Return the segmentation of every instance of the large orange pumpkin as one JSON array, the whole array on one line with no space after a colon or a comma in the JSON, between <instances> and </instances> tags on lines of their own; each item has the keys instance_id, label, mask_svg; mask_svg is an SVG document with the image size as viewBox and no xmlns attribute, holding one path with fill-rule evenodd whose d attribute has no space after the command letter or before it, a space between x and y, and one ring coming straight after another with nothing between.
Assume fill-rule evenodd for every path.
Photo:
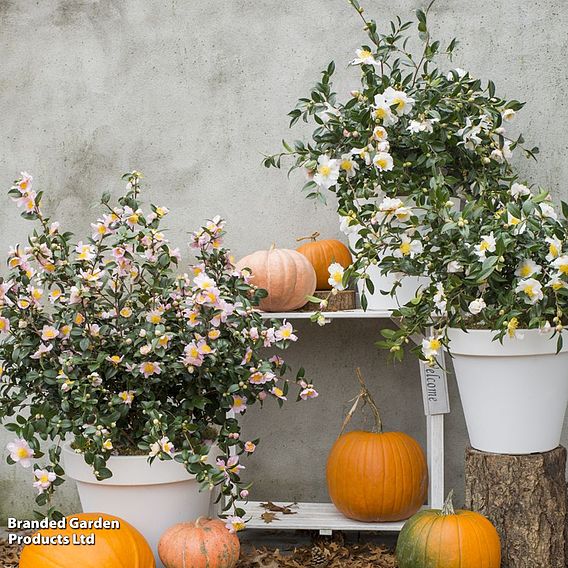
<instances>
[{"instance_id":1,"label":"large orange pumpkin","mask_svg":"<svg viewBox=\"0 0 568 568\"><path fill-rule=\"evenodd\" d=\"M352 257L348 247L338 240L332 239L316 240L320 233L316 232L309 237L304 237L296 240L312 239L311 241L298 247L297 251L306 256L313 266L316 273L317 281L316 290L330 290L332 286L329 283L329 266L334 263L338 263L344 268L349 267L352 263Z\"/></svg>"},{"instance_id":2,"label":"large orange pumpkin","mask_svg":"<svg viewBox=\"0 0 568 568\"><path fill-rule=\"evenodd\" d=\"M465 510L454 511L450 495L442 510L425 510L418 513L406 522L398 538L396 555L399 568L499 568L501 563L500 539L496 530L490 521L481 514Z\"/></svg>"},{"instance_id":3,"label":"large orange pumpkin","mask_svg":"<svg viewBox=\"0 0 568 568\"><path fill-rule=\"evenodd\" d=\"M327 481L330 498L335 505L346 517L365 522L378 522L397 521L409 518L424 504L427 493L428 475L426 459L423 450L416 440L402 432L379 432L354 431L341 435L335 443L330 453L327 464Z\"/></svg>"},{"instance_id":4,"label":"large orange pumpkin","mask_svg":"<svg viewBox=\"0 0 568 568\"><path fill-rule=\"evenodd\" d=\"M222 521L201 518L196 521L176 524L165 532L158 545L158 553L166 568L233 568L238 561L240 552L240 543L236 534L230 533Z\"/></svg>"},{"instance_id":5,"label":"large orange pumpkin","mask_svg":"<svg viewBox=\"0 0 568 568\"><path fill-rule=\"evenodd\" d=\"M41 530L37 534L45 538L61 536L70 540L70 544L31 544L24 547L19 564L20 568L155 568L155 562L151 549L142 535L133 527L125 521L110 515L98 513L83 513L67 516L67 527L63 529L51 529ZM82 528L74 529L69 526L73 518L81 522L94 522L100 519L104 521L118 521L120 528ZM81 544L72 540L88 536L94 534L94 544Z\"/></svg>"},{"instance_id":6,"label":"large orange pumpkin","mask_svg":"<svg viewBox=\"0 0 568 568\"><path fill-rule=\"evenodd\" d=\"M268 296L260 301L260 309L268 312L291 311L301 307L307 303L306 297L312 295L316 288L316 275L314 269L308 259L303 255L295 251L287 249L278 249L273 247L269 250L257 251L241 259L237 264L238 269L248 268L253 272L251 281L254 285L267 290Z\"/></svg>"}]
</instances>

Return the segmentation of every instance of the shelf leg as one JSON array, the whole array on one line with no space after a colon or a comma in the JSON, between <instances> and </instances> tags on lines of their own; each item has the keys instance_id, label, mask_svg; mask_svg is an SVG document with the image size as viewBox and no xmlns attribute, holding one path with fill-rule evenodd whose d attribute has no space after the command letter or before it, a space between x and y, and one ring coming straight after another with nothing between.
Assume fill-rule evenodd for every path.
<instances>
[{"instance_id":1,"label":"shelf leg","mask_svg":"<svg viewBox=\"0 0 568 568\"><path fill-rule=\"evenodd\" d=\"M427 415L427 457L429 472L429 507L436 509L441 509L443 505L445 497L444 478L444 414L438 414L436 415Z\"/></svg>"}]
</instances>

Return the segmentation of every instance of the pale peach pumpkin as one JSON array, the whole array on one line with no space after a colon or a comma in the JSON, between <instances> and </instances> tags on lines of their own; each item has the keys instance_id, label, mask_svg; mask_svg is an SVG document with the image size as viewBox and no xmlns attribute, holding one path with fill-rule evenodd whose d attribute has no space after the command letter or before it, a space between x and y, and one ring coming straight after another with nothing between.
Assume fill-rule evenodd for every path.
<instances>
[{"instance_id":1,"label":"pale peach pumpkin","mask_svg":"<svg viewBox=\"0 0 568 568\"><path fill-rule=\"evenodd\" d=\"M166 531L160 540L158 547L158 553L166 568L233 568L238 561L240 552L240 542L235 533L230 533L223 521L201 518L194 522L186 522L177 524Z\"/></svg>"},{"instance_id":2,"label":"pale peach pumpkin","mask_svg":"<svg viewBox=\"0 0 568 568\"><path fill-rule=\"evenodd\" d=\"M316 274L310 261L303 255L293 250L285 249L278 249L273 247L269 250L257 251L241 259L237 264L238 269L249 268L252 273L251 283L268 291L268 296L260 301L260 309L268 312L291 311L299 308L307 303L307 296L312 295L316 288Z\"/></svg>"}]
</instances>

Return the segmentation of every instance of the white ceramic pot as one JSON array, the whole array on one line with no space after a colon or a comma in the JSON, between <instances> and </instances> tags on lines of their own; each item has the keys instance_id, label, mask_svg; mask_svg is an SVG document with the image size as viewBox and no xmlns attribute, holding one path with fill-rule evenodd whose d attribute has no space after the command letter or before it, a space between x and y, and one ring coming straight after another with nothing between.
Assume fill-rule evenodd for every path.
<instances>
[{"instance_id":1,"label":"white ceramic pot","mask_svg":"<svg viewBox=\"0 0 568 568\"><path fill-rule=\"evenodd\" d=\"M458 329L450 329L448 333L455 372L470 439L471 446L482 451L503 454L526 454L550 451L559 445L568 399L568 345L564 346L560 353L556 354L557 338L551 338L551 334L542 334L537 330L523 330L524 339L512 339L506 335L502 343L492 340L495 333L488 330L472 330L467 333Z\"/></svg>"},{"instance_id":2,"label":"white ceramic pot","mask_svg":"<svg viewBox=\"0 0 568 568\"><path fill-rule=\"evenodd\" d=\"M408 276L404 276L400 279L401 285L396 290L395 295L391 296L390 293L397 279L394 274L381 274L380 263L380 258L378 264L370 267L367 273L374 286L374 292L372 295L366 288L363 280L359 280L357 283L359 298L364 292L368 303L367 310L376 311L394 310L410 301L416 294L419 288L429 284L429 279L424 277ZM356 251L356 244L360 237L357 232L348 236L350 248ZM382 294L381 291L387 292L388 295Z\"/></svg>"},{"instance_id":3,"label":"white ceramic pot","mask_svg":"<svg viewBox=\"0 0 568 568\"><path fill-rule=\"evenodd\" d=\"M172 460L166 461L155 460L151 466L145 456L114 456L109 459L107 466L113 473L113 477L102 481L97 481L90 466L86 464L81 454L77 454L66 444L63 448L64 468L67 475L76 481L83 512L97 512L111 514L124 519L140 531L147 540L153 551L158 568L162 566L157 553L157 547L160 537L168 528L177 523L196 519L202 516L210 516L212 505L211 492L207 490L200 491L200 487L194 476L188 473L183 465Z\"/></svg>"}]
</instances>

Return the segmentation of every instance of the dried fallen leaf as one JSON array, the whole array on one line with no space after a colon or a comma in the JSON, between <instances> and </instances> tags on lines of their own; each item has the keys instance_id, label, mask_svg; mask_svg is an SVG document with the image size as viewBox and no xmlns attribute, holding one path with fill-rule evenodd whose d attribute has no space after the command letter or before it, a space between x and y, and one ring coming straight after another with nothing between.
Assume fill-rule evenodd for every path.
<instances>
[{"instance_id":1,"label":"dried fallen leaf","mask_svg":"<svg viewBox=\"0 0 568 568\"><path fill-rule=\"evenodd\" d=\"M271 512L267 511L261 515L261 518L267 525L275 520L279 520L276 514L276 513Z\"/></svg>"},{"instance_id":2,"label":"dried fallen leaf","mask_svg":"<svg viewBox=\"0 0 568 568\"><path fill-rule=\"evenodd\" d=\"M279 512L286 515L297 514L297 511L293 511L292 508L297 506L297 504L293 503L289 505L279 506L270 501L266 503L261 503L261 507L262 507L268 511L275 512Z\"/></svg>"}]
</instances>

